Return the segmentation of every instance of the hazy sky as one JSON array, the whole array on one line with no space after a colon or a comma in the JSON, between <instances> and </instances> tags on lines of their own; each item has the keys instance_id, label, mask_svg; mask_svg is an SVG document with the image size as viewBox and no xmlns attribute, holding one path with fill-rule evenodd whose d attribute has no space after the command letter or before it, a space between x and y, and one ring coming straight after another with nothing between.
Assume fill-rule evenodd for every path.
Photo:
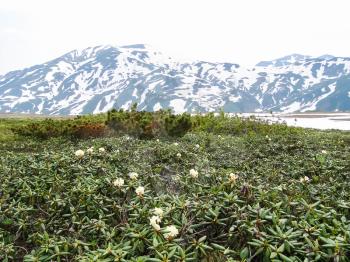
<instances>
[{"instance_id":1,"label":"hazy sky","mask_svg":"<svg viewBox=\"0 0 350 262\"><path fill-rule=\"evenodd\" d=\"M293 53L313 55L332 54L338 56L350 56L350 23L349 16L350 0L172 0L62 0L0 0L0 75L8 71L48 61L74 49L104 44L121 45L140 43L146 43L175 58L228 62L252 65L261 60L267 60Z\"/></svg>"}]
</instances>

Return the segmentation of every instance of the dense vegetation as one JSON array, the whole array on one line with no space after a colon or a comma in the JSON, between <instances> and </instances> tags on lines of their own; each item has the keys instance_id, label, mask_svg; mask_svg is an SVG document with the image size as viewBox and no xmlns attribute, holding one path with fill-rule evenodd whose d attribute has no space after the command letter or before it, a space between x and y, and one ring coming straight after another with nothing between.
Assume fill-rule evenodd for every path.
<instances>
[{"instance_id":1,"label":"dense vegetation","mask_svg":"<svg viewBox=\"0 0 350 262\"><path fill-rule=\"evenodd\" d=\"M114 111L106 115L91 116L65 120L27 120L21 124L14 124L15 120L6 122L14 137L0 144L0 260L11 261L270 261L350 261L350 135L342 132L323 132L263 123L252 119L228 118L223 115L191 116L187 115L173 116L167 110L156 113ZM84 126L103 126L104 131L95 135L93 128L85 132ZM78 125L83 135L72 135Z\"/></svg>"},{"instance_id":2,"label":"dense vegetation","mask_svg":"<svg viewBox=\"0 0 350 262\"><path fill-rule=\"evenodd\" d=\"M221 112L217 114L212 113L206 114L190 115L185 113L177 115L172 114L170 110L162 110L154 112L140 111L136 111L136 103L130 111L118 110L112 110L105 114L79 116L58 121L50 118L33 121L23 121L21 125L16 122L11 128L12 133L20 137L27 137L39 139L49 139L54 137L58 137L72 139L81 139L101 137L112 137L124 135L129 135L135 138L143 139L164 138L172 138L181 137L190 132L204 132L216 134L241 135L250 133L267 134L274 130L273 132L284 133L296 132L301 129L293 129L289 128L285 125L274 124L272 125L262 121L258 121L253 117L248 118L243 121L239 116L228 116Z\"/></svg>"}]
</instances>

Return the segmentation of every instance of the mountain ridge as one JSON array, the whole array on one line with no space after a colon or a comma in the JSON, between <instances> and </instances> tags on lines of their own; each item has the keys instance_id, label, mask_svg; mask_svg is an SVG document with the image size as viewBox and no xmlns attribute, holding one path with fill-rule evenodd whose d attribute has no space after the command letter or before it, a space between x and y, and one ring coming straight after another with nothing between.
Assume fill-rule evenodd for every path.
<instances>
[{"instance_id":1,"label":"mountain ridge","mask_svg":"<svg viewBox=\"0 0 350 262\"><path fill-rule=\"evenodd\" d=\"M317 110L334 112L350 110L350 58L344 58L327 55L316 57L294 54L269 61L262 61L252 67L244 67L234 63L218 63L202 61L179 61L169 57L147 45L141 44L120 46L103 45L72 51L50 61L20 70L11 71L0 77L0 112L47 114L61 115L95 113L104 112L112 108L122 108L127 109L136 101L139 110L157 110L163 108L172 108L176 113L187 112L209 112L221 109L227 112L261 112L274 111L281 112L312 111Z\"/></svg>"}]
</instances>

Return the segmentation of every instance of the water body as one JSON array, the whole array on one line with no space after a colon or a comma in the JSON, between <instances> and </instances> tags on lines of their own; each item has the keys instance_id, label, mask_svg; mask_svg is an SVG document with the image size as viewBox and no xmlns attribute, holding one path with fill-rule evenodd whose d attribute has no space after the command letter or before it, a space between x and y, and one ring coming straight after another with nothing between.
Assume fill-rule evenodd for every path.
<instances>
[{"instance_id":1,"label":"water body","mask_svg":"<svg viewBox=\"0 0 350 262\"><path fill-rule=\"evenodd\" d=\"M329 130L333 129L340 130L350 130L350 113L302 113L280 114L262 114L258 113L248 114L242 113L244 114L238 114L244 117L248 117L253 115L259 119L266 120L272 123L284 123L289 126L293 126L307 128L311 128L325 130Z\"/></svg>"}]
</instances>

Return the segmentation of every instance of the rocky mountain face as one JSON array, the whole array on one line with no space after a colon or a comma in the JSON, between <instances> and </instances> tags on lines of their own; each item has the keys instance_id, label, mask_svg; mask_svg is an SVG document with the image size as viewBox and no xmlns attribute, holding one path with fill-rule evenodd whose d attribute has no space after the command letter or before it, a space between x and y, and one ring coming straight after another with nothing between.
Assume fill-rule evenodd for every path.
<instances>
[{"instance_id":1,"label":"rocky mountain face","mask_svg":"<svg viewBox=\"0 0 350 262\"><path fill-rule=\"evenodd\" d=\"M271 61L263 61L252 67L245 67L232 63L215 63L202 61L188 62L180 62L166 56L148 46L142 45L131 45L129 46L100 46L79 50L75 50L51 61L25 69L10 72L0 77L0 112L51 114L80 114L104 112L112 108L121 108L128 109L134 102L138 102L138 109L151 111L163 108L172 108L176 113L187 112L208 112L222 109L227 112L263 112L272 111L276 112L315 111L350 111L350 58L328 56L314 57L295 54Z\"/></svg>"}]
</instances>

